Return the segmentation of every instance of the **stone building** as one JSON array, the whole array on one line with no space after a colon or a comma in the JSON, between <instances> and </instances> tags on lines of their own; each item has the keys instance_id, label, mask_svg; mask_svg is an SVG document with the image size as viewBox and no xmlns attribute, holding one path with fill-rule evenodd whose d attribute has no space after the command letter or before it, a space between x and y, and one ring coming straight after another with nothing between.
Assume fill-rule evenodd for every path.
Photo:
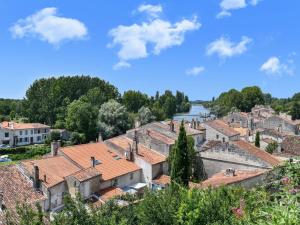
<instances>
[{"instance_id":1,"label":"stone building","mask_svg":"<svg viewBox=\"0 0 300 225\"><path fill-rule=\"evenodd\" d=\"M211 121L207 121L202 124L201 124L206 130L206 140L214 140L218 141L219 140L222 142L226 142L230 141L239 140L240 138L240 133L235 130L223 121L221 120L209 120Z\"/></svg>"},{"instance_id":2,"label":"stone building","mask_svg":"<svg viewBox=\"0 0 300 225\"><path fill-rule=\"evenodd\" d=\"M278 131L282 133L292 134L297 135L299 134L300 120L290 120L285 117L282 117L277 115L273 115L273 116L266 118L263 122L262 128L267 129L273 129Z\"/></svg>"},{"instance_id":3,"label":"stone building","mask_svg":"<svg viewBox=\"0 0 300 225\"><path fill-rule=\"evenodd\" d=\"M218 141L209 141L203 146L199 150L199 155L203 162L206 174L210 177L219 172L225 170L229 168L233 168L236 170L245 170L266 169L270 169L282 162L272 155L264 151L259 149L247 142L242 140L238 140L225 143Z\"/></svg>"}]
</instances>

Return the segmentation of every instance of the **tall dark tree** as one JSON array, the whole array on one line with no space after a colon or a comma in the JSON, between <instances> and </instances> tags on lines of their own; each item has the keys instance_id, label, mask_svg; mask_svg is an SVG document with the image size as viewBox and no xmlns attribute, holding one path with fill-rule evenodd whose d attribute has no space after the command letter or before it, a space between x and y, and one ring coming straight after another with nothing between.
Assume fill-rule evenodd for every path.
<instances>
[{"instance_id":1,"label":"tall dark tree","mask_svg":"<svg viewBox=\"0 0 300 225\"><path fill-rule=\"evenodd\" d=\"M259 148L260 148L260 133L258 132L256 132L255 141L255 146Z\"/></svg>"},{"instance_id":2,"label":"tall dark tree","mask_svg":"<svg viewBox=\"0 0 300 225\"><path fill-rule=\"evenodd\" d=\"M173 152L174 150L173 155L171 169L171 179L172 185L176 185L178 184L183 186L188 187L190 175L191 169L190 171L191 166L189 150L187 137L184 125L184 124L183 120L180 127L179 135L174 147L172 150Z\"/></svg>"}]
</instances>

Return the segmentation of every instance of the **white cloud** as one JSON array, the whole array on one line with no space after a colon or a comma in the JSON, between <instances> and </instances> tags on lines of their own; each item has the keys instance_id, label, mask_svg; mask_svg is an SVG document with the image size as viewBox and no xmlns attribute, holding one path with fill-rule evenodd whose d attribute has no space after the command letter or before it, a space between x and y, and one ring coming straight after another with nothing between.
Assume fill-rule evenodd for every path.
<instances>
[{"instance_id":1,"label":"white cloud","mask_svg":"<svg viewBox=\"0 0 300 225\"><path fill-rule=\"evenodd\" d=\"M217 18L222 18L227 16L231 16L231 12L230 11L244 8L248 6L249 5L256 6L260 0L221 0L220 4L221 12L217 14Z\"/></svg>"},{"instance_id":2,"label":"white cloud","mask_svg":"<svg viewBox=\"0 0 300 225\"><path fill-rule=\"evenodd\" d=\"M138 11L141 13L145 12L146 13L150 16L154 18L157 18L158 17L161 12L162 14L163 9L161 5L156 5L146 4L148 5L143 4L138 7Z\"/></svg>"},{"instance_id":3,"label":"white cloud","mask_svg":"<svg viewBox=\"0 0 300 225\"><path fill-rule=\"evenodd\" d=\"M279 58L275 56L272 56L274 57L270 57L265 63L264 62L260 68L260 71L262 71L268 74L277 75L285 74L292 75L294 74L293 65L293 61L288 61L288 63L287 64L283 63L281 63Z\"/></svg>"},{"instance_id":4,"label":"white cloud","mask_svg":"<svg viewBox=\"0 0 300 225\"><path fill-rule=\"evenodd\" d=\"M159 55L162 50L176 46L180 45L184 42L185 32L191 31L199 29L201 26L196 17L192 19L182 19L181 21L174 23L158 18L153 18L146 22L139 24L133 24L128 26L122 25L117 26L119 27L114 28L109 31L109 35L113 38L112 42L108 45L109 47L120 46L120 50L118 52L118 56L121 62L126 62L129 60L133 60L142 58L146 58L150 54Z\"/></svg>"},{"instance_id":5,"label":"white cloud","mask_svg":"<svg viewBox=\"0 0 300 225\"><path fill-rule=\"evenodd\" d=\"M131 67L131 64L127 62L121 61L119 62L113 66L114 71L115 70L119 70L129 68Z\"/></svg>"},{"instance_id":6,"label":"white cloud","mask_svg":"<svg viewBox=\"0 0 300 225\"><path fill-rule=\"evenodd\" d=\"M83 23L76 19L57 16L57 9L53 7L51 8L45 8L32 15L29 16L24 19L18 20L10 29L14 38L35 37L54 45L59 45L62 41L67 40L80 39L85 38L88 32L87 29Z\"/></svg>"},{"instance_id":7,"label":"white cloud","mask_svg":"<svg viewBox=\"0 0 300 225\"><path fill-rule=\"evenodd\" d=\"M209 55L217 54L220 58L224 58L231 57L237 55L243 54L248 49L247 47L252 41L252 39L248 37L244 36L241 39L241 41L237 43L232 42L228 39L224 37L221 37L208 45L207 47L206 54Z\"/></svg>"},{"instance_id":8,"label":"white cloud","mask_svg":"<svg viewBox=\"0 0 300 225\"><path fill-rule=\"evenodd\" d=\"M188 75L191 75L196 76L203 72L205 69L203 66L197 66L192 68L191 68L185 71L187 72L184 72Z\"/></svg>"}]
</instances>

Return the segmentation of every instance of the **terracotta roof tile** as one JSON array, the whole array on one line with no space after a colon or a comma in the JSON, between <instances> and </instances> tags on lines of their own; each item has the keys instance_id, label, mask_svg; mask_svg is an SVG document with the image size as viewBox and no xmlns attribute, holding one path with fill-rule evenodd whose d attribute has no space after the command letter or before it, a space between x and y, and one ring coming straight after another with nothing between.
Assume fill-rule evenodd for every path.
<instances>
[{"instance_id":1,"label":"terracotta roof tile","mask_svg":"<svg viewBox=\"0 0 300 225\"><path fill-rule=\"evenodd\" d=\"M74 173L74 174L70 175L74 177L81 182L84 181L85 181L97 176L101 176L101 175L98 170L93 167L89 167L91 168L84 169Z\"/></svg>"},{"instance_id":2,"label":"terracotta roof tile","mask_svg":"<svg viewBox=\"0 0 300 225\"><path fill-rule=\"evenodd\" d=\"M216 130L225 135L229 137L235 136L241 134L235 130L227 125L226 123L220 120L210 120L203 123L205 124Z\"/></svg>"},{"instance_id":3,"label":"terracotta roof tile","mask_svg":"<svg viewBox=\"0 0 300 225\"><path fill-rule=\"evenodd\" d=\"M39 167L39 177L43 184L47 186L47 187L51 187L56 185L64 181L65 177L66 177L72 174L81 170L81 169L72 163L63 156L57 156L55 157L51 157L38 160L26 161L22 162L21 164L30 174L33 170L33 166L36 165ZM44 175L46 175L46 182L44 179Z\"/></svg>"},{"instance_id":4,"label":"terracotta roof tile","mask_svg":"<svg viewBox=\"0 0 300 225\"><path fill-rule=\"evenodd\" d=\"M154 165L155 164L161 163L166 161L166 157L163 155L155 151L154 151L147 147L141 144L139 144L138 147L138 157L144 160L149 163ZM108 140L107 141L112 143L120 147L124 150L128 150L129 144L132 145L132 140L124 136L119 136Z\"/></svg>"},{"instance_id":5,"label":"terracotta roof tile","mask_svg":"<svg viewBox=\"0 0 300 225\"><path fill-rule=\"evenodd\" d=\"M24 176L21 173L15 165L12 166L0 166L0 189L3 193L4 201L4 205L6 209L14 210L18 202L26 201L27 203L31 204L47 199L41 192L33 190L32 182L30 181ZM5 209L2 213L0 210L0 224L4 221L5 215L4 217ZM13 214L15 220L17 218L16 214Z\"/></svg>"},{"instance_id":6,"label":"terracotta roof tile","mask_svg":"<svg viewBox=\"0 0 300 225\"><path fill-rule=\"evenodd\" d=\"M140 168L136 164L125 159L124 156L120 155L115 151L103 143L89 143L91 144L86 144L66 147L59 150L67 157L79 165L83 168L87 169L87 168L91 167L91 157L95 157L95 160L98 160L100 162L95 167L101 174L104 181L113 179L126 174L140 170Z\"/></svg>"},{"instance_id":7,"label":"terracotta roof tile","mask_svg":"<svg viewBox=\"0 0 300 225\"><path fill-rule=\"evenodd\" d=\"M14 130L13 129L17 130L24 129L46 129L51 127L43 124L37 123L23 123L9 122L5 121L1 123L1 126L6 129L10 129Z\"/></svg>"},{"instance_id":8,"label":"terracotta roof tile","mask_svg":"<svg viewBox=\"0 0 300 225\"><path fill-rule=\"evenodd\" d=\"M222 171L216 174L215 174L210 178L206 180L199 184L198 185L197 187L205 188L206 187L217 187L223 185L228 185L241 182L241 181L261 175L267 171L268 170L261 170L243 171L239 170L235 172L235 176L227 176L225 175L225 171Z\"/></svg>"},{"instance_id":9,"label":"terracotta roof tile","mask_svg":"<svg viewBox=\"0 0 300 225\"><path fill-rule=\"evenodd\" d=\"M113 198L119 196L127 194L121 189L117 187L110 187L100 191L99 193L101 200L105 201L104 202L108 201Z\"/></svg>"},{"instance_id":10,"label":"terracotta roof tile","mask_svg":"<svg viewBox=\"0 0 300 225\"><path fill-rule=\"evenodd\" d=\"M273 166L275 166L281 163L281 160L278 159L272 155L263 150L260 149L245 141L239 140L237 141L232 141L231 143L236 146L243 150L244 150L253 155L263 160Z\"/></svg>"},{"instance_id":11,"label":"terracotta roof tile","mask_svg":"<svg viewBox=\"0 0 300 225\"><path fill-rule=\"evenodd\" d=\"M147 129L147 135L154 139L158 140L166 144L171 145L175 144L175 140L168 137L164 135L159 132L156 131L152 129Z\"/></svg>"}]
</instances>

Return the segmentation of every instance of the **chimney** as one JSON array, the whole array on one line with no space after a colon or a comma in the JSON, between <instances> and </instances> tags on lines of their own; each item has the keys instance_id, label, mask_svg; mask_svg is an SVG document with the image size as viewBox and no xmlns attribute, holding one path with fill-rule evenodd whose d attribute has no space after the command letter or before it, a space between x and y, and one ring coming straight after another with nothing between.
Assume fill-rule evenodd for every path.
<instances>
[{"instance_id":1,"label":"chimney","mask_svg":"<svg viewBox=\"0 0 300 225\"><path fill-rule=\"evenodd\" d=\"M133 148L132 146L133 153L139 154L138 153L138 137L137 130L134 131L133 142Z\"/></svg>"},{"instance_id":2,"label":"chimney","mask_svg":"<svg viewBox=\"0 0 300 225\"><path fill-rule=\"evenodd\" d=\"M37 165L34 165L33 170L33 186L36 190L37 189L39 188L39 169Z\"/></svg>"},{"instance_id":3,"label":"chimney","mask_svg":"<svg viewBox=\"0 0 300 225\"><path fill-rule=\"evenodd\" d=\"M52 142L51 143L51 155L54 156L52 157L57 156L58 150L58 149L60 146L60 142L54 141Z\"/></svg>"},{"instance_id":4,"label":"chimney","mask_svg":"<svg viewBox=\"0 0 300 225\"><path fill-rule=\"evenodd\" d=\"M174 127L174 123L173 120L171 120L169 125L170 127L170 131L173 132L175 131Z\"/></svg>"},{"instance_id":5,"label":"chimney","mask_svg":"<svg viewBox=\"0 0 300 225\"><path fill-rule=\"evenodd\" d=\"M236 170L232 168L228 168L227 170L226 168L225 175L226 176L231 177L236 176L235 171Z\"/></svg>"},{"instance_id":6,"label":"chimney","mask_svg":"<svg viewBox=\"0 0 300 225\"><path fill-rule=\"evenodd\" d=\"M98 137L98 142L103 142L103 138L101 132L99 132Z\"/></svg>"},{"instance_id":7,"label":"chimney","mask_svg":"<svg viewBox=\"0 0 300 225\"><path fill-rule=\"evenodd\" d=\"M3 206L3 202L4 196L3 192L0 191L0 213L2 210Z\"/></svg>"},{"instance_id":8,"label":"chimney","mask_svg":"<svg viewBox=\"0 0 300 225\"><path fill-rule=\"evenodd\" d=\"M91 160L92 167L95 167L96 162L95 161L95 157L93 156L92 155Z\"/></svg>"},{"instance_id":9,"label":"chimney","mask_svg":"<svg viewBox=\"0 0 300 225\"><path fill-rule=\"evenodd\" d=\"M129 161L134 161L134 154L132 146L128 143L129 146L128 151L125 152L126 159Z\"/></svg>"}]
</instances>

